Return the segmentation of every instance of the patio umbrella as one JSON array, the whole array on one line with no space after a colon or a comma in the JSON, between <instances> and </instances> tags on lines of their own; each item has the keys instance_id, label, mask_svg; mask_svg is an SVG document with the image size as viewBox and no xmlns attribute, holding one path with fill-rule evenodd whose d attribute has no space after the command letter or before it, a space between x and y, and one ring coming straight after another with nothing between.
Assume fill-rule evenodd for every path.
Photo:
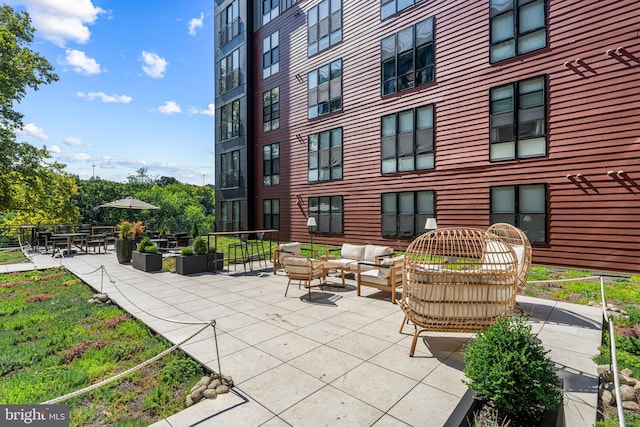
<instances>
[{"instance_id":1,"label":"patio umbrella","mask_svg":"<svg viewBox=\"0 0 640 427\"><path fill-rule=\"evenodd\" d=\"M161 209L156 206L151 204L129 196L128 197L100 205L98 207L108 207L128 209L134 209L138 210L149 209Z\"/></svg>"}]
</instances>

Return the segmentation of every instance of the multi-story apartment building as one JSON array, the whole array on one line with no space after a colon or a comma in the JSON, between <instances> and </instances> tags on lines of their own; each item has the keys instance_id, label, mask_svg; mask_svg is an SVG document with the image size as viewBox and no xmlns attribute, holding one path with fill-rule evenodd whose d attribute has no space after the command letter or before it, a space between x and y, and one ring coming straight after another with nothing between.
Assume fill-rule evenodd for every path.
<instances>
[{"instance_id":1,"label":"multi-story apartment building","mask_svg":"<svg viewBox=\"0 0 640 427\"><path fill-rule=\"evenodd\" d=\"M217 47L216 52L216 221L218 230L280 229L280 240L308 241L307 216L317 218L313 241L323 243L383 243L402 249L424 230L427 217L435 217L439 226L473 226L485 228L495 222L509 222L525 230L533 245L534 263L610 271L637 272L640 251L640 1L523 0L262 0L216 0Z\"/></svg>"}]
</instances>

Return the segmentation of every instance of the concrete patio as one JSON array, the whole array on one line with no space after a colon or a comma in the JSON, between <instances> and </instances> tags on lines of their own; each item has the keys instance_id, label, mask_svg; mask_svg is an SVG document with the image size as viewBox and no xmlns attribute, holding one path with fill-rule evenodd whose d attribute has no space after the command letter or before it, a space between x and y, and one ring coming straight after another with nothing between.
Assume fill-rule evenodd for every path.
<instances>
[{"instance_id":1,"label":"concrete patio","mask_svg":"<svg viewBox=\"0 0 640 427\"><path fill-rule=\"evenodd\" d=\"M311 302L306 301L307 291L292 285L285 299L286 277L282 272L275 276L267 269L245 275L242 271L183 276L167 272L145 273L117 263L115 253L78 255L63 259L32 253L33 264L2 266L0 272L64 265L97 290L103 288L115 302L172 342L180 342L203 327L170 322L154 316L185 321L217 321L217 353L212 327L183 346L185 351L210 369L232 376L236 384L231 393L200 403L156 423L156 427L183 426L320 426L325 425L372 426L439 426L445 423L467 389L464 383L462 347L473 336L469 334L432 334L419 341L415 357L409 357L413 327L405 326L402 334L397 331L404 317L398 307L390 303L387 294L366 288L361 297L356 296L354 280L347 280L347 288L325 287L324 292L314 288ZM565 397L564 414L566 426L586 426L595 424L598 381L593 357L599 353L602 313L599 308L518 296L518 303L531 317L531 322L564 381ZM87 275L102 265L114 281L113 285L100 270ZM339 278L329 276L329 282L339 283Z\"/></svg>"}]
</instances>

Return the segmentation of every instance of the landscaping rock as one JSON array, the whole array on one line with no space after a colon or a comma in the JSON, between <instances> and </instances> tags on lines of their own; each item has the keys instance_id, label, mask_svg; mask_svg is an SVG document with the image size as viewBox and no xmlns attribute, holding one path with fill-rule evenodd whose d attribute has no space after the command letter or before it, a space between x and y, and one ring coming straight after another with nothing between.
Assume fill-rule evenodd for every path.
<instances>
[{"instance_id":1,"label":"landscaping rock","mask_svg":"<svg viewBox=\"0 0 640 427\"><path fill-rule=\"evenodd\" d=\"M622 405L623 409L624 409L632 411L636 411L640 410L640 406L637 402L633 401L624 401Z\"/></svg>"},{"instance_id":2,"label":"landscaping rock","mask_svg":"<svg viewBox=\"0 0 640 427\"><path fill-rule=\"evenodd\" d=\"M208 399L214 399L217 397L217 393L216 390L211 389L207 389L203 392L203 396Z\"/></svg>"},{"instance_id":3,"label":"landscaping rock","mask_svg":"<svg viewBox=\"0 0 640 427\"><path fill-rule=\"evenodd\" d=\"M635 392L633 387L628 385L621 385L620 388L622 401L635 401Z\"/></svg>"},{"instance_id":4,"label":"landscaping rock","mask_svg":"<svg viewBox=\"0 0 640 427\"><path fill-rule=\"evenodd\" d=\"M229 387L233 387L234 384L233 381L232 377L227 375L223 375L222 378L222 384L226 385Z\"/></svg>"},{"instance_id":5,"label":"landscaping rock","mask_svg":"<svg viewBox=\"0 0 640 427\"><path fill-rule=\"evenodd\" d=\"M612 406L615 404L615 395L611 392L607 390L605 390L601 392L601 397L602 403L603 405Z\"/></svg>"},{"instance_id":6,"label":"landscaping rock","mask_svg":"<svg viewBox=\"0 0 640 427\"><path fill-rule=\"evenodd\" d=\"M233 380L231 376L223 375L214 372L209 376L203 376L191 389L186 398L187 407L205 399L216 399L218 395L228 393L233 384Z\"/></svg>"},{"instance_id":7,"label":"landscaping rock","mask_svg":"<svg viewBox=\"0 0 640 427\"><path fill-rule=\"evenodd\" d=\"M190 395L191 394L187 395L186 399L186 403L187 407L189 407L193 405L194 403L190 396Z\"/></svg>"},{"instance_id":8,"label":"landscaping rock","mask_svg":"<svg viewBox=\"0 0 640 427\"><path fill-rule=\"evenodd\" d=\"M218 379L214 379L216 380L211 381L209 385L208 386L209 389L214 389L214 390L219 386L221 385L221 381Z\"/></svg>"},{"instance_id":9,"label":"landscaping rock","mask_svg":"<svg viewBox=\"0 0 640 427\"><path fill-rule=\"evenodd\" d=\"M632 370L628 368L626 368L622 370L621 369L620 373L625 376L631 378L635 377L634 376L634 374Z\"/></svg>"},{"instance_id":10,"label":"landscaping rock","mask_svg":"<svg viewBox=\"0 0 640 427\"><path fill-rule=\"evenodd\" d=\"M199 385L194 391L190 393L191 399L195 402L197 402L201 400L203 396L204 391L207 389L206 386Z\"/></svg>"},{"instance_id":11,"label":"landscaping rock","mask_svg":"<svg viewBox=\"0 0 640 427\"><path fill-rule=\"evenodd\" d=\"M211 382L211 378L208 376L204 376L198 381L197 385L207 387Z\"/></svg>"},{"instance_id":12,"label":"landscaping rock","mask_svg":"<svg viewBox=\"0 0 640 427\"><path fill-rule=\"evenodd\" d=\"M220 385L220 386L215 389L217 390L215 390L217 394L224 394L229 392L229 387L228 387L225 385Z\"/></svg>"}]
</instances>

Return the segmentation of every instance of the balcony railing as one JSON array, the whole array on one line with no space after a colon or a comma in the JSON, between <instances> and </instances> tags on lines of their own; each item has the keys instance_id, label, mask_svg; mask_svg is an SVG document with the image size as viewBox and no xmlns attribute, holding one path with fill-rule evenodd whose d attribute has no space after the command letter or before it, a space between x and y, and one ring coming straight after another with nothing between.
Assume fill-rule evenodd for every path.
<instances>
[{"instance_id":1,"label":"balcony railing","mask_svg":"<svg viewBox=\"0 0 640 427\"><path fill-rule=\"evenodd\" d=\"M240 84L240 70L241 69L237 68L232 70L228 73L224 75L221 75L219 83L219 92L222 94L227 92L233 89L238 87Z\"/></svg>"},{"instance_id":2,"label":"balcony railing","mask_svg":"<svg viewBox=\"0 0 640 427\"><path fill-rule=\"evenodd\" d=\"M235 38L235 37L239 35L240 29L240 20L241 19L237 18L224 27L219 33L219 48L225 45Z\"/></svg>"},{"instance_id":3,"label":"balcony railing","mask_svg":"<svg viewBox=\"0 0 640 427\"><path fill-rule=\"evenodd\" d=\"M220 188L236 188L240 186L240 171L236 170L234 171L223 172L219 174L218 181L220 184Z\"/></svg>"}]
</instances>

